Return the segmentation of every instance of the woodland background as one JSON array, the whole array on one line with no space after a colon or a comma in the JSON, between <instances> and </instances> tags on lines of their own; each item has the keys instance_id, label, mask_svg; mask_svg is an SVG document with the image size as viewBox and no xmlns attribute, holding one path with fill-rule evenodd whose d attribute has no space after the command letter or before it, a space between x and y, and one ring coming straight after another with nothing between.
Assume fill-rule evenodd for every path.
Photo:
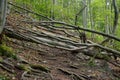
<instances>
[{"instance_id":1,"label":"woodland background","mask_svg":"<svg viewBox=\"0 0 120 80\"><path fill-rule=\"evenodd\" d=\"M6 19L6 21L3 33L2 43L0 46L0 80L119 80L120 78L120 19L119 21L120 13L120 0L8 0Z\"/></svg>"}]
</instances>

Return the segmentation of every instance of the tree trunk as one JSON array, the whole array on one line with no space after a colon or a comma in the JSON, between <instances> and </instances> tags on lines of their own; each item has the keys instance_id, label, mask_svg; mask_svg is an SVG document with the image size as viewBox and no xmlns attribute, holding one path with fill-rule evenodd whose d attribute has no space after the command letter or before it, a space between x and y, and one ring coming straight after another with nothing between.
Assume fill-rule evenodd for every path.
<instances>
[{"instance_id":1,"label":"tree trunk","mask_svg":"<svg viewBox=\"0 0 120 80\"><path fill-rule=\"evenodd\" d=\"M116 34L115 33L117 27L118 21L119 13L117 5L116 0L113 0L114 13L114 21L112 34Z\"/></svg>"},{"instance_id":2,"label":"tree trunk","mask_svg":"<svg viewBox=\"0 0 120 80\"><path fill-rule=\"evenodd\" d=\"M2 33L5 23L6 12L7 8L7 0L0 0L0 35Z\"/></svg>"},{"instance_id":3,"label":"tree trunk","mask_svg":"<svg viewBox=\"0 0 120 80\"><path fill-rule=\"evenodd\" d=\"M84 10L83 13L83 27L86 28L87 28L87 8L86 6ZM83 4L85 4L86 5L86 0L83 0ZM84 6L85 5L83 5L83 6Z\"/></svg>"}]
</instances>

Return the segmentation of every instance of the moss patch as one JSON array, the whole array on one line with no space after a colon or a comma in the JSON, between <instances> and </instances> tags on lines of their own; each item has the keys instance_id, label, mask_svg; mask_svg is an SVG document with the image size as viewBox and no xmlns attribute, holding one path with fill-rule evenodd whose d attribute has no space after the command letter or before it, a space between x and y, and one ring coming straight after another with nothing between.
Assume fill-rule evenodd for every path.
<instances>
[{"instance_id":1,"label":"moss patch","mask_svg":"<svg viewBox=\"0 0 120 80\"><path fill-rule=\"evenodd\" d=\"M4 44L1 44L0 47L0 56L4 56L14 58L12 59L17 59L17 57L14 52L12 48L9 47Z\"/></svg>"}]
</instances>

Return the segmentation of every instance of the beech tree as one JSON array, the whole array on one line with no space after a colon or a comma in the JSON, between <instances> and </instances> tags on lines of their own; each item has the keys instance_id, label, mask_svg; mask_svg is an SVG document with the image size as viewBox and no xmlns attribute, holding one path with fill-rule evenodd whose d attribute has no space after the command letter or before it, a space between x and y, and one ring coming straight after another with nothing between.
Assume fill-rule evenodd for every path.
<instances>
[{"instance_id":1,"label":"beech tree","mask_svg":"<svg viewBox=\"0 0 120 80\"><path fill-rule=\"evenodd\" d=\"M7 6L7 0L0 0L0 35L2 33L5 23L6 14Z\"/></svg>"}]
</instances>

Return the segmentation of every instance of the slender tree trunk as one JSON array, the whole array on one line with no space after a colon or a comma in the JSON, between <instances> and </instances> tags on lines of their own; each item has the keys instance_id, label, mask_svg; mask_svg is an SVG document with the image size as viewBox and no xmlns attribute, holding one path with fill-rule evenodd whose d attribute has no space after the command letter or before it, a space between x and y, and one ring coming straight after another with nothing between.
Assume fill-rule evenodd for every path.
<instances>
[{"instance_id":1,"label":"slender tree trunk","mask_svg":"<svg viewBox=\"0 0 120 80\"><path fill-rule=\"evenodd\" d=\"M91 29L94 30L94 26L93 15L92 10L93 10L91 6L91 0L87 0L89 1L89 8L90 20ZM94 33L91 33L91 38L94 39Z\"/></svg>"},{"instance_id":2,"label":"slender tree trunk","mask_svg":"<svg viewBox=\"0 0 120 80\"><path fill-rule=\"evenodd\" d=\"M113 20L112 15L113 17L112 13L113 15L113 11L112 0L110 0L110 20L109 18L110 23L110 27L109 28L110 34L112 34L113 26L112 28L113 22L112 23Z\"/></svg>"},{"instance_id":3,"label":"slender tree trunk","mask_svg":"<svg viewBox=\"0 0 120 80\"><path fill-rule=\"evenodd\" d=\"M110 15L106 15L106 24L105 31L108 35L109 33L109 18L108 20L109 16ZM109 0L106 0L106 9L108 12L109 8L109 4L110 6Z\"/></svg>"},{"instance_id":4,"label":"slender tree trunk","mask_svg":"<svg viewBox=\"0 0 120 80\"><path fill-rule=\"evenodd\" d=\"M2 33L5 23L6 12L7 8L7 0L0 0L0 35Z\"/></svg>"},{"instance_id":5,"label":"slender tree trunk","mask_svg":"<svg viewBox=\"0 0 120 80\"><path fill-rule=\"evenodd\" d=\"M79 18L81 11L82 13L86 6L85 4L84 7L81 9L80 10L75 16L75 25L77 25L78 20L78 16Z\"/></svg>"},{"instance_id":6,"label":"slender tree trunk","mask_svg":"<svg viewBox=\"0 0 120 80\"><path fill-rule=\"evenodd\" d=\"M112 0L114 11L114 18L113 27L112 34L115 35L115 32L117 28L118 21L119 13L117 5L116 0ZM110 39L109 38L105 39L105 40L100 43L103 44L106 42L109 42Z\"/></svg>"},{"instance_id":7,"label":"slender tree trunk","mask_svg":"<svg viewBox=\"0 0 120 80\"><path fill-rule=\"evenodd\" d=\"M83 27L86 28L87 28L87 8L86 6L84 10L83 13ZM86 5L86 0L83 0L83 4L85 4ZM84 6L85 5L83 5L83 6Z\"/></svg>"},{"instance_id":8,"label":"slender tree trunk","mask_svg":"<svg viewBox=\"0 0 120 80\"><path fill-rule=\"evenodd\" d=\"M112 34L115 34L115 32L117 28L118 20L119 14L118 7L116 1L117 0L113 0L114 13L114 22L113 27Z\"/></svg>"},{"instance_id":9,"label":"slender tree trunk","mask_svg":"<svg viewBox=\"0 0 120 80\"><path fill-rule=\"evenodd\" d=\"M56 1L57 0L53 0L52 3L52 18L54 21L55 17L55 7L54 9Z\"/></svg>"}]
</instances>

